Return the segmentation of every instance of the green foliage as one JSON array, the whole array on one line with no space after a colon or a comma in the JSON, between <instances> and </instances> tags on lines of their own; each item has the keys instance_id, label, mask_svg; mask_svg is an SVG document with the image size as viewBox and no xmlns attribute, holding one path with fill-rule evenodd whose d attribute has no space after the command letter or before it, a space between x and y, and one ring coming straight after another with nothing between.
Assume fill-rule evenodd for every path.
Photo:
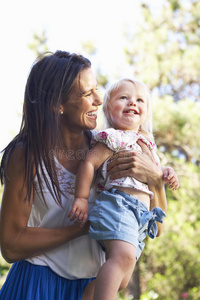
<instances>
[{"instance_id":1,"label":"green foliage","mask_svg":"<svg viewBox=\"0 0 200 300\"><path fill-rule=\"evenodd\" d=\"M127 297L126 295L125 297L125 292L121 291L123 292L119 292L118 296L119 298L117 299L122 300L134 300L133 296L131 295Z\"/></svg>"},{"instance_id":2,"label":"green foliage","mask_svg":"<svg viewBox=\"0 0 200 300\"><path fill-rule=\"evenodd\" d=\"M138 25L137 31L131 34L128 27L126 37L128 42L125 51L128 63L132 66L134 76L144 81L152 89L156 87L159 88L159 95L171 94L175 100L186 98L199 99L200 67L199 52L200 54L200 30L199 25L200 5L200 1L178 0L171 0L167 1L161 1L161 7L153 10L151 1L145 1L149 4L143 4L141 7L142 16L141 21Z\"/></svg>"},{"instance_id":3,"label":"green foliage","mask_svg":"<svg viewBox=\"0 0 200 300\"><path fill-rule=\"evenodd\" d=\"M199 259L200 243L200 206L199 200L200 194L199 190L200 182L200 171L199 166L191 162L199 160L200 138L200 133L197 129L200 123L199 104L187 100L176 103L172 101L172 97L167 96L162 99L158 100L154 103L154 114L156 133L156 141L160 150L165 144L165 151L160 154L162 164L167 165L171 164L178 173L180 182L180 187L177 192L173 192L167 189L168 209L165 231L162 236L153 241L148 238L145 250L140 262L141 282L143 293L141 299L150 299L175 300L183 299L182 295L187 295L187 299L198 299L200 282L200 257ZM187 159L175 158L173 155L173 149L181 149ZM155 298L150 298L149 293L154 295Z\"/></svg>"},{"instance_id":4,"label":"green foliage","mask_svg":"<svg viewBox=\"0 0 200 300\"><path fill-rule=\"evenodd\" d=\"M196 192L191 189L189 193L187 188L189 184L190 178L188 177L183 179L185 180L184 187L180 189L177 193L176 199L173 200L168 197L169 201L168 216L166 220L166 226L165 233L159 238L153 241L148 240L147 246L141 261L141 277L146 278L147 290L152 290L159 295L156 299L161 299L172 300L181 299L181 294L184 292L190 293L195 287L197 290L200 285L200 259L199 255L200 245L200 239L198 238L200 235L200 209L199 198ZM198 179L200 184L200 173ZM187 169L191 169L189 165Z\"/></svg>"},{"instance_id":5,"label":"green foliage","mask_svg":"<svg viewBox=\"0 0 200 300\"><path fill-rule=\"evenodd\" d=\"M97 48L96 48L94 40L88 40L81 43L81 44L83 51L84 51L89 55L93 55L97 52Z\"/></svg>"},{"instance_id":6,"label":"green foliage","mask_svg":"<svg viewBox=\"0 0 200 300\"><path fill-rule=\"evenodd\" d=\"M29 49L33 51L34 52L36 56L38 56L49 50L47 44L47 38L45 30L43 30L43 31L39 33L35 33L33 34L33 38L32 42L28 44Z\"/></svg>"},{"instance_id":7,"label":"green foliage","mask_svg":"<svg viewBox=\"0 0 200 300\"><path fill-rule=\"evenodd\" d=\"M180 155L180 153L184 154L186 161L198 161L200 152L200 132L198 129L200 122L200 116L199 112L200 108L200 103L191 101L187 99L180 101L176 104L171 96L165 96L161 99L153 98L154 121L155 135L156 141L158 146L164 146L166 152L170 153L174 150L178 150Z\"/></svg>"},{"instance_id":8,"label":"green foliage","mask_svg":"<svg viewBox=\"0 0 200 300\"><path fill-rule=\"evenodd\" d=\"M10 269L11 265L6 262L2 257L0 254L0 289L3 284L7 275L8 270Z\"/></svg>"},{"instance_id":9,"label":"green foliage","mask_svg":"<svg viewBox=\"0 0 200 300\"><path fill-rule=\"evenodd\" d=\"M149 239L146 240L146 247L140 261L141 288L142 292L141 300L160 299L164 300L195 299L200 299L200 261L199 257L200 245L200 202L199 204L200 194L199 188L200 184L200 133L199 129L200 119L200 37L200 2L196 0L192 1L186 0L169 0L160 2L156 10L151 1L142 1L141 8L142 18L135 33L127 28L126 37L128 41L125 51L126 56L135 77L146 83L149 88L153 91L154 133L162 165L172 165L179 176L180 188L176 193L167 189L168 208L165 231L162 236L153 241Z\"/></svg>"}]
</instances>

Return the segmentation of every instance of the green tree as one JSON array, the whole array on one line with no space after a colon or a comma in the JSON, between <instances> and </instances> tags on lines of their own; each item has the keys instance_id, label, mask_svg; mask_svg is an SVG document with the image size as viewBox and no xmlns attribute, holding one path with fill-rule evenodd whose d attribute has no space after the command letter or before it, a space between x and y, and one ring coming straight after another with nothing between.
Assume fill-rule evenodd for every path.
<instances>
[{"instance_id":1,"label":"green tree","mask_svg":"<svg viewBox=\"0 0 200 300\"><path fill-rule=\"evenodd\" d=\"M28 44L29 49L33 51L35 53L36 57L42 54L47 51L49 51L47 44L48 39L45 30L43 30L43 31L39 33L35 33L33 34L33 38L32 42Z\"/></svg>"},{"instance_id":2,"label":"green tree","mask_svg":"<svg viewBox=\"0 0 200 300\"><path fill-rule=\"evenodd\" d=\"M180 183L180 189L176 192L172 192L167 189L168 209L165 231L161 237L153 241L147 239L147 246L140 262L140 269L142 282L141 283L143 291L147 291L145 295L152 290L158 297L154 299L170 300L173 299L182 299L181 294L185 292L193 299L200 293L200 267L198 255L200 248L200 239L198 238L200 230L200 221L199 217L200 209L199 199L200 173L199 166L187 160L185 156L179 158L171 156L171 152L160 152L160 156L163 164L169 164L173 165L179 175ZM161 106L156 106L156 121L160 124L162 114L173 116L168 126L175 126L174 130L177 134L176 139L177 143L183 143L184 131L177 121L176 115L169 112L176 104L172 103L167 109L165 105ZM191 119L185 121L185 126L193 128L193 121L197 119L200 125L200 115L197 109L199 105L197 103L191 108L190 103L184 101L184 105L187 104L187 112ZM181 100L178 105L177 112L178 119L183 119L185 112L182 108ZM196 130L193 131L189 130L191 136L192 142L186 145L192 147ZM159 130L159 126L157 126L158 144L162 145L162 138L160 143L159 137L162 133L163 129ZM195 150L191 155L195 157ZM189 141L186 136L187 144Z\"/></svg>"},{"instance_id":3,"label":"green tree","mask_svg":"<svg viewBox=\"0 0 200 300\"><path fill-rule=\"evenodd\" d=\"M141 21L134 33L129 27L126 31L127 44L125 48L125 55L135 77L144 82L153 92L154 128L156 141L162 165L172 165L179 175L180 183L180 190L174 193L167 189L168 207L168 215L165 232L160 238L153 241L147 240L147 245L139 263L140 275L140 286L142 294L141 299L183 299L182 295L187 296L187 299L199 299L200 291L200 265L197 258L200 246L200 241L198 237L200 229L199 214L200 207L199 200L200 194L199 190L200 178L200 134L199 130L200 118L199 110L200 106L199 88L200 68L200 1L178 0L171 0L167 1L160 1L160 7L153 7L153 2L147 1L141 1ZM134 286L129 286L128 293L134 295ZM135 298L139 300L140 296L135 294Z\"/></svg>"},{"instance_id":4,"label":"green tree","mask_svg":"<svg viewBox=\"0 0 200 300\"><path fill-rule=\"evenodd\" d=\"M200 8L200 2L197 0L167 0L169 1L160 0L160 8L153 7L153 2L147 1L142 1L141 8L141 21L137 28L136 32L132 32L128 27L126 31L127 44L125 51L128 63L132 66L134 75L146 82L151 89L156 88L161 96L167 94L173 95L174 100L189 98L195 101L200 99L199 87L200 81L200 62L199 58L200 48L200 28L199 24Z\"/></svg>"}]
</instances>

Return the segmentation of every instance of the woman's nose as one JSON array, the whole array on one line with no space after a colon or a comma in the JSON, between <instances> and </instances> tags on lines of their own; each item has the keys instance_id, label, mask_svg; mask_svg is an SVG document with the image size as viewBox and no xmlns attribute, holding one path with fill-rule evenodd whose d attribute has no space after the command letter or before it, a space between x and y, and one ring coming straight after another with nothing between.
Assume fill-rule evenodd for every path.
<instances>
[{"instance_id":1,"label":"woman's nose","mask_svg":"<svg viewBox=\"0 0 200 300\"><path fill-rule=\"evenodd\" d=\"M103 101L103 100L98 93L99 92L96 92L95 97L95 105L99 106L102 105Z\"/></svg>"}]
</instances>

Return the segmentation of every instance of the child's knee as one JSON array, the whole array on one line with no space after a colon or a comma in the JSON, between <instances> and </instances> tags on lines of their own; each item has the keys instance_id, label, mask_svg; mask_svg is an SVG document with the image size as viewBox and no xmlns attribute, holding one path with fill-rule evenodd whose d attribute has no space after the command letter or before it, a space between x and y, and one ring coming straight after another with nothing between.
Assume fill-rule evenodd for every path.
<instances>
[{"instance_id":1,"label":"child's knee","mask_svg":"<svg viewBox=\"0 0 200 300\"><path fill-rule=\"evenodd\" d=\"M112 244L109 250L111 250L106 253L108 254L107 259L111 259L112 262L125 273L129 270L133 268L136 262L136 248L131 244L126 242L120 241L116 243L112 243Z\"/></svg>"},{"instance_id":2,"label":"child's knee","mask_svg":"<svg viewBox=\"0 0 200 300\"><path fill-rule=\"evenodd\" d=\"M130 248L132 249L125 249L127 250L122 252L124 253L121 253L120 258L120 263L124 265L123 266L127 269L131 269L130 268L132 269L136 262L136 254L135 247Z\"/></svg>"},{"instance_id":3,"label":"child's knee","mask_svg":"<svg viewBox=\"0 0 200 300\"><path fill-rule=\"evenodd\" d=\"M129 266L130 265L131 265L135 264L136 260L136 256L135 252L131 251L133 252L128 251L130 252L125 253L124 259L123 260L125 264Z\"/></svg>"}]
</instances>

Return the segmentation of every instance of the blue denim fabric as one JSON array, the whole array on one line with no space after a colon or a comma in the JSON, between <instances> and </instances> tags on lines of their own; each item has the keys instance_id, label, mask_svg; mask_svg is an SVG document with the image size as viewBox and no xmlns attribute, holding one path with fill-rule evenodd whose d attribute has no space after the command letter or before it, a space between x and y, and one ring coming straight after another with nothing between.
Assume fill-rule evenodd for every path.
<instances>
[{"instance_id":1,"label":"blue denim fabric","mask_svg":"<svg viewBox=\"0 0 200 300\"><path fill-rule=\"evenodd\" d=\"M98 240L116 239L128 242L135 246L137 254L137 259L140 257L145 245L143 241L147 234L152 238L156 236L158 231L156 221L161 222L166 215L159 207L155 207L152 211L149 212L146 206L135 197L115 189L110 190L112 191L105 191L101 193L97 199L93 208L89 214L90 225L89 234L91 238Z\"/></svg>"},{"instance_id":2,"label":"blue denim fabric","mask_svg":"<svg viewBox=\"0 0 200 300\"><path fill-rule=\"evenodd\" d=\"M164 211L160 208L158 207L154 207L152 210L152 211L145 212L143 213L141 218L141 222L143 226L147 223L148 223L148 234L151 239L153 239L157 236L158 230L157 226L156 221L162 223L163 223L163 220L166 215Z\"/></svg>"}]
</instances>

